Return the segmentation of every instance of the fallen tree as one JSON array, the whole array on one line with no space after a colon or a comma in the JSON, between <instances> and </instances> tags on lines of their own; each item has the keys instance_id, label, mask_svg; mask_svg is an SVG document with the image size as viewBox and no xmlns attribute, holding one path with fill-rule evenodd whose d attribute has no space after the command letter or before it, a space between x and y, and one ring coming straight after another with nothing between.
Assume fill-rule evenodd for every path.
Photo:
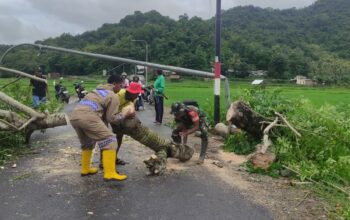
<instances>
[{"instance_id":1,"label":"fallen tree","mask_svg":"<svg viewBox=\"0 0 350 220\"><path fill-rule=\"evenodd\" d=\"M146 127L142 125L138 118L125 120L118 125L113 127L115 133L128 135L137 141L155 151L156 154L151 156L150 160L144 161L151 174L155 174L158 175L163 173L166 168L166 159L169 157L178 159L181 161L187 161L192 157L194 150L189 146L177 144L162 138L158 135ZM65 113L59 113L43 115L37 112L32 112L31 116L22 116L14 112L0 109L0 130L4 131L21 132L26 138L26 142L28 143L31 135L35 130L39 130L61 126L67 125L69 121ZM21 108L28 110L35 111L34 110L24 105L20 104ZM11 98L7 97L9 101L8 103L12 104ZM33 116L34 115L40 115L40 118Z\"/></svg>"},{"instance_id":2,"label":"fallen tree","mask_svg":"<svg viewBox=\"0 0 350 220\"><path fill-rule=\"evenodd\" d=\"M221 124L217 125L215 129L220 135L227 136L235 132L240 132L240 130L235 129L236 128L240 129L248 133L252 137L257 140L261 140L260 144L256 145L256 149L255 152L249 155L248 158L252 163L254 167L258 167L267 170L277 157L271 152L267 149L273 144L270 137L273 129L277 127L287 127L292 130L297 137L301 137L301 134L294 128L291 125L283 115L274 111L275 117L274 119L269 119L263 116L252 110L250 106L242 101L236 101L230 105L230 107L227 112L226 119L228 123L228 126Z\"/></svg>"},{"instance_id":3,"label":"fallen tree","mask_svg":"<svg viewBox=\"0 0 350 220\"><path fill-rule=\"evenodd\" d=\"M184 145L176 144L161 137L146 127L142 125L138 118L134 118L125 120L118 124L113 126L113 130L117 135L124 134L128 135L156 152L154 156L153 154L150 159L145 161L145 163L151 174L160 175L166 170L166 161L168 157L179 159L181 161L187 161L193 156L194 151L191 147ZM10 110L0 109L0 131L11 132L16 132L25 136L26 143L29 143L31 135L35 130L39 130L61 126L69 125L69 119L65 113L55 113L51 114L38 112L31 108L21 103L2 92L0 92L0 100L7 104ZM36 80L36 77L32 79Z\"/></svg>"}]
</instances>

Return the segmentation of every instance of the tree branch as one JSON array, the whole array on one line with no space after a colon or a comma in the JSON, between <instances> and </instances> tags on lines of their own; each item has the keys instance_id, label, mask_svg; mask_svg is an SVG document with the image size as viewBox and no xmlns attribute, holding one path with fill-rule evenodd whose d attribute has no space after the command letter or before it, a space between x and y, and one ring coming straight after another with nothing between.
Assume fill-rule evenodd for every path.
<instances>
[{"instance_id":1,"label":"tree branch","mask_svg":"<svg viewBox=\"0 0 350 220\"><path fill-rule=\"evenodd\" d=\"M268 134L271 128L272 129L278 122L278 117L276 117L274 121L265 128L263 132L264 136L263 134L263 145L260 151L261 153L265 153L269 146L273 145L272 144L271 140L269 138Z\"/></svg>"},{"instance_id":2,"label":"tree branch","mask_svg":"<svg viewBox=\"0 0 350 220\"><path fill-rule=\"evenodd\" d=\"M299 137L301 137L301 134L295 129L294 129L283 115L277 112L275 112L276 115L280 117L289 128Z\"/></svg>"},{"instance_id":3,"label":"tree branch","mask_svg":"<svg viewBox=\"0 0 350 220\"><path fill-rule=\"evenodd\" d=\"M6 123L2 122L2 120L0 120L0 130L2 130L6 131L11 130L10 126Z\"/></svg>"},{"instance_id":4,"label":"tree branch","mask_svg":"<svg viewBox=\"0 0 350 220\"><path fill-rule=\"evenodd\" d=\"M19 128L18 127L18 131L20 131L27 127L29 124L38 119L35 117L33 117L31 118Z\"/></svg>"},{"instance_id":5,"label":"tree branch","mask_svg":"<svg viewBox=\"0 0 350 220\"><path fill-rule=\"evenodd\" d=\"M44 118L45 116L46 115L38 112L37 112L31 108L17 101L11 97L2 92L0 92L0 100L4 101L4 102L13 107L14 107L19 110L31 116L31 117Z\"/></svg>"},{"instance_id":6,"label":"tree branch","mask_svg":"<svg viewBox=\"0 0 350 220\"><path fill-rule=\"evenodd\" d=\"M0 109L0 118L3 118L5 121L10 123L17 127L21 126L22 125L26 122L27 119L24 118L17 114L17 113L4 110Z\"/></svg>"},{"instance_id":7,"label":"tree branch","mask_svg":"<svg viewBox=\"0 0 350 220\"><path fill-rule=\"evenodd\" d=\"M18 128L10 123L2 119L0 119L0 122L4 123L3 124L8 126L8 130L18 130Z\"/></svg>"}]
</instances>

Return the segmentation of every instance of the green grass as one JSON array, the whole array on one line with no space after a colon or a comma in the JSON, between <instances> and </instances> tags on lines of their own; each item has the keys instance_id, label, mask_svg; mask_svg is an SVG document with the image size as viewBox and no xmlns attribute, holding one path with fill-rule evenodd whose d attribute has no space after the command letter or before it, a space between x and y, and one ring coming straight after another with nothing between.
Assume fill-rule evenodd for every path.
<instances>
[{"instance_id":1,"label":"green grass","mask_svg":"<svg viewBox=\"0 0 350 220\"><path fill-rule=\"evenodd\" d=\"M309 99L312 104L319 107L327 103L333 105L339 104L341 103L350 104L350 89L342 87L306 87L289 84L268 84L266 87L267 90L280 89L282 90L282 95L289 99L297 99L304 98ZM204 109L212 108L214 96L213 93L213 81L206 82L201 80L185 80L180 82L173 82L167 81L165 93L169 99L165 101L165 105L170 106L171 103L175 101L180 101L186 99L190 99L197 100ZM73 82L84 80L84 84L87 90L90 91L95 88L98 84L103 83L103 79L97 79L86 77L81 78L65 78L62 83L67 87L71 95L75 94L73 86ZM236 100L239 99L244 89L251 88L252 86L249 82L235 81L230 81L230 91L232 100ZM223 109L225 105L223 84L222 82L221 95L221 105ZM14 79L4 78L6 79L0 79L0 87ZM23 79L19 82L24 86L29 86L29 79ZM53 80L49 80L49 84L50 92L54 93Z\"/></svg>"},{"instance_id":2,"label":"green grass","mask_svg":"<svg viewBox=\"0 0 350 220\"><path fill-rule=\"evenodd\" d=\"M319 106L323 105L327 103L333 105L343 103L350 104L350 89L346 88L336 87L305 87L294 85L288 84L284 85L278 84L273 85L267 85L266 89L270 90L277 89L281 89L284 96L289 99L296 99L305 98L310 100L314 105ZM202 105L208 102L213 103L213 82L195 81L186 81L184 82L173 83L171 82L167 82L166 87L166 93L169 98L166 103L168 104L173 101L187 99L194 99L198 101ZM231 96L233 100L237 100L241 95L243 90L253 86L246 82L236 82L230 81L230 86ZM221 99L224 103L224 91L221 87Z\"/></svg>"}]
</instances>

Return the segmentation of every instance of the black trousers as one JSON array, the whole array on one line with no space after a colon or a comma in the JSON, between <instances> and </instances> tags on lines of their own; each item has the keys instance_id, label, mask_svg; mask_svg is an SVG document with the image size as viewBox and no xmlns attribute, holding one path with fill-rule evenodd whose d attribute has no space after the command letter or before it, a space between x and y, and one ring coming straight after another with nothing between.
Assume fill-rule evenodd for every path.
<instances>
[{"instance_id":1,"label":"black trousers","mask_svg":"<svg viewBox=\"0 0 350 220\"><path fill-rule=\"evenodd\" d=\"M164 107L164 97L162 96L156 96L154 97L155 101L155 102L156 119L155 120L160 123L162 123Z\"/></svg>"}]
</instances>

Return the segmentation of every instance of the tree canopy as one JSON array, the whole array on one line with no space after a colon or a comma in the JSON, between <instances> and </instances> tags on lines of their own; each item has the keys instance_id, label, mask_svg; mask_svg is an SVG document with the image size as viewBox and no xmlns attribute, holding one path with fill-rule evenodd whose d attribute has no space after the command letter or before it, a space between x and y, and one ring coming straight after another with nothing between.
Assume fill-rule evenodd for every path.
<instances>
[{"instance_id":1,"label":"tree canopy","mask_svg":"<svg viewBox=\"0 0 350 220\"><path fill-rule=\"evenodd\" d=\"M346 83L350 81L350 0L318 0L311 6L301 9L293 9L280 10L268 8L264 9L252 6L237 7L224 11L222 15L222 68L223 74L238 77L246 77L251 70L267 70L269 78L290 79L297 75L305 75L324 83ZM74 36L68 33L63 33L60 37L46 39L37 43L140 60L145 60L145 46L143 42L136 42L132 40L145 40L149 45L149 62L179 66L201 70L210 71L213 66L214 58L214 34L215 18L205 20L198 17L190 17L186 14L179 16L178 20L172 19L153 10L145 13L137 11L114 24L105 24L96 30L90 31ZM28 70L36 65L43 65L47 71L60 72L67 75L81 75L97 73L101 73L103 69L111 69L118 64L79 56L52 52L46 53L40 57L28 50L17 50L5 58L4 65L21 70ZM133 71L133 66L125 65L126 71ZM0 44L0 52L4 51L8 46ZM336 66L337 70L332 69Z\"/></svg>"}]
</instances>

